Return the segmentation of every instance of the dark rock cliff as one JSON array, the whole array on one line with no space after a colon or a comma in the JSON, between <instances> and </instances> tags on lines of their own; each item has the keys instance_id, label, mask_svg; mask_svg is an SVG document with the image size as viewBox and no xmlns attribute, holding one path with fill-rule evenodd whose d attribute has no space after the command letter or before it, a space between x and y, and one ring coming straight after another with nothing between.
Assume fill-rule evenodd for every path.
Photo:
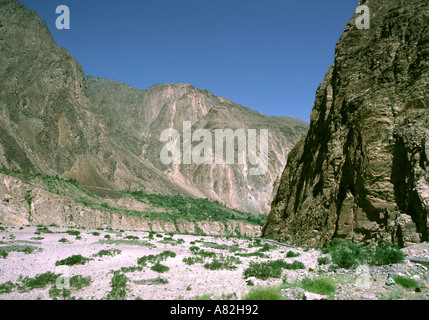
<instances>
[{"instance_id":1,"label":"dark rock cliff","mask_svg":"<svg viewBox=\"0 0 429 320\"><path fill-rule=\"evenodd\" d=\"M356 25L357 14L349 21L336 47L334 63L317 91L308 135L298 143L289 155L277 194L272 203L271 211L263 231L264 236L295 243L319 246L335 237L359 242L390 241L401 245L428 240L429 178L429 2L417 0L362 0L359 4L368 6L371 14L370 29L358 29Z\"/></svg>"}]
</instances>

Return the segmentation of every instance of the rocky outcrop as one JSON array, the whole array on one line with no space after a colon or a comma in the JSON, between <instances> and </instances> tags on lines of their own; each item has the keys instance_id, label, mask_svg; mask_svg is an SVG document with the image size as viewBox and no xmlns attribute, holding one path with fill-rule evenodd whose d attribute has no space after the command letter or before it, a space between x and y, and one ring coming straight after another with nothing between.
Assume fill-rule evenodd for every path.
<instances>
[{"instance_id":1,"label":"rocky outcrop","mask_svg":"<svg viewBox=\"0 0 429 320\"><path fill-rule=\"evenodd\" d=\"M429 95L428 91L429 75L429 6L427 2L415 0L361 0L360 4L368 6L371 12L370 29L358 29L356 25L357 14L349 21L336 47L335 60L317 91L308 135L290 152L277 194L272 203L272 208L263 231L265 237L277 238L282 241L319 246L335 237L360 242L384 240L393 242L402 246L428 240L429 184Z\"/></svg>"},{"instance_id":2,"label":"rocky outcrop","mask_svg":"<svg viewBox=\"0 0 429 320\"><path fill-rule=\"evenodd\" d=\"M220 201L233 208L254 213L268 213L288 151L307 132L308 124L302 121L285 117L268 117L225 99L184 84L158 84L146 90L138 90L117 81L87 77L79 63L64 49L56 45L45 24L36 13L32 12L15 0L0 0L0 168L28 172L35 172L75 179L84 187L101 196L114 197L120 189L142 190L147 193L174 194L207 198ZM160 142L160 134L164 129L173 128L181 131L184 121L191 121L194 129L269 129L269 168L264 175L256 176L249 175L249 163L242 165L164 165L160 158L160 152L165 143Z\"/></svg>"}]
</instances>

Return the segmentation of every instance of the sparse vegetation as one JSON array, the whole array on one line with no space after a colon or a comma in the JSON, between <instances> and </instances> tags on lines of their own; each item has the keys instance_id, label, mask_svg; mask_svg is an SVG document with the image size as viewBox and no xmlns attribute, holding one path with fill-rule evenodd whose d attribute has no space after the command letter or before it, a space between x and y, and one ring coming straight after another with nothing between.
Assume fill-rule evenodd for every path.
<instances>
[{"instance_id":1,"label":"sparse vegetation","mask_svg":"<svg viewBox=\"0 0 429 320\"><path fill-rule=\"evenodd\" d=\"M217 201L212 201L208 199L193 198L174 195L169 195L147 194L140 191L122 191L123 196L130 195L138 201L153 205L155 207L159 207L166 208L168 212L164 213L156 212L150 212L149 215L161 220L173 221L177 220L200 221L208 220L215 221L227 222L230 220L239 220L262 226L265 223L266 215L261 215L257 217L249 213L242 212L238 210L229 208L225 206Z\"/></svg>"},{"instance_id":2,"label":"sparse vegetation","mask_svg":"<svg viewBox=\"0 0 429 320\"><path fill-rule=\"evenodd\" d=\"M118 249L110 249L106 250L101 250L97 253L92 256L96 257L109 256L114 256L120 254L122 251Z\"/></svg>"},{"instance_id":3,"label":"sparse vegetation","mask_svg":"<svg viewBox=\"0 0 429 320\"><path fill-rule=\"evenodd\" d=\"M106 298L106 299L111 300L124 300L126 299L127 291L126 286L129 279L123 274L118 271L114 271L113 276L110 283L112 289L111 290L108 294Z\"/></svg>"},{"instance_id":4,"label":"sparse vegetation","mask_svg":"<svg viewBox=\"0 0 429 320\"><path fill-rule=\"evenodd\" d=\"M232 256L227 256L221 255L218 259L214 259L210 262L204 264L204 268L208 269L209 270L218 270L222 269L229 270L234 270L237 268L234 264L240 264L242 263L240 259L236 257Z\"/></svg>"},{"instance_id":5,"label":"sparse vegetation","mask_svg":"<svg viewBox=\"0 0 429 320\"><path fill-rule=\"evenodd\" d=\"M299 261L295 261L292 263L287 263L282 260L276 260L274 261L262 262L258 263L256 262L251 262L248 268L244 270L244 278L255 277L264 280L271 278L280 278L282 274L282 269L289 269L293 270L300 269L304 269L305 265Z\"/></svg>"}]
</instances>

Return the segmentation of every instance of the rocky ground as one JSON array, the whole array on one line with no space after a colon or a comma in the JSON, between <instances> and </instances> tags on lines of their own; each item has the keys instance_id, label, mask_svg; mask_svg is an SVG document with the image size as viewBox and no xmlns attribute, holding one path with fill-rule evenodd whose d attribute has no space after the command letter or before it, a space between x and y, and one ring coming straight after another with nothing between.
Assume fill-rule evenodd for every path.
<instances>
[{"instance_id":1,"label":"rocky ground","mask_svg":"<svg viewBox=\"0 0 429 320\"><path fill-rule=\"evenodd\" d=\"M403 263L379 267L362 266L354 270L338 269L334 271L328 265L319 265L318 257L329 256L316 249L283 247L272 245L268 248L251 239L155 233L104 229L96 230L74 228L23 226L25 227L0 225L0 300L45 300L58 298L53 289L57 285L49 283L40 288L36 286L21 289L26 279L34 279L39 275L52 271L60 280L57 284L64 284L64 274L70 277L79 276L90 280L80 288L69 286L71 298L93 300L112 298L114 271L120 271L115 274L127 276L123 298L131 300L138 299L148 300L233 299L243 299L249 291L258 286L293 286L305 278L327 277L333 280L337 287L335 293L325 298L337 300L398 299L429 300L429 274L426 266L408 261ZM281 259L289 263L300 260L306 269L284 270L281 278L270 278L263 280L245 277L244 272L251 262L269 261ZM168 250L171 254L161 262L168 270L152 269L153 264L139 265L138 259L145 256L160 254ZM405 289L400 284L385 285L388 273L418 280L418 293L415 288ZM429 258L429 243L423 243L402 249L406 256ZM90 259L80 265L58 265L59 261L77 255ZM206 269L204 265L214 260L229 261L231 269ZM214 252L216 257L206 257L192 265L185 263L186 259L199 257L194 248L198 247L197 251ZM285 299L294 299L297 288L282 290ZM259 252L265 257L247 256L242 254ZM285 257L289 251L300 254L295 257Z\"/></svg>"}]
</instances>

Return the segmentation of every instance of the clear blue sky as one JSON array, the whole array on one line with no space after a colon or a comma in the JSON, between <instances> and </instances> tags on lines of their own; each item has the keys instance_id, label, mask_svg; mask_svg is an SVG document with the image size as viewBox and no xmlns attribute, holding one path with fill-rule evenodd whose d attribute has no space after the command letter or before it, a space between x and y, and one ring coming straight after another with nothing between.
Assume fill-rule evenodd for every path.
<instances>
[{"instance_id":1,"label":"clear blue sky","mask_svg":"<svg viewBox=\"0 0 429 320\"><path fill-rule=\"evenodd\" d=\"M308 122L317 88L334 59L335 45L342 33L347 22L353 15L359 0L331 0L327 1L305 0L88 0L19 0L26 6L39 14L47 24L57 44L65 48L79 61L87 75L119 80L139 89L145 89L157 83L188 83L224 97L267 115L291 116ZM57 30L55 26L57 5L68 5L71 12L71 30Z\"/></svg>"}]
</instances>

